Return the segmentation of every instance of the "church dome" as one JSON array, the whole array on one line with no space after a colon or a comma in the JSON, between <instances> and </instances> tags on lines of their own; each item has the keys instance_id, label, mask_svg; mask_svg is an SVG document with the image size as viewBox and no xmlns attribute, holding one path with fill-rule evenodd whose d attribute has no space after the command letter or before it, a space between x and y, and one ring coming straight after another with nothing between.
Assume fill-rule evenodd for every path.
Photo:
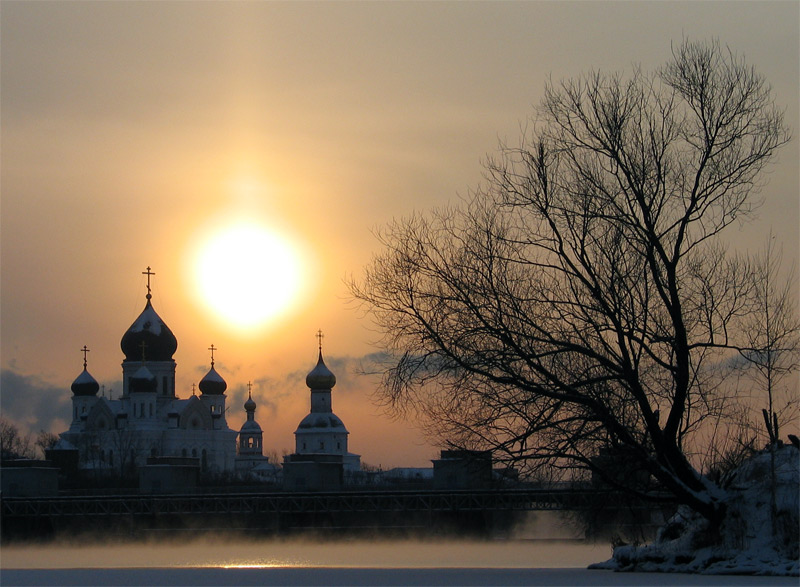
<instances>
[{"instance_id":1,"label":"church dome","mask_svg":"<svg viewBox=\"0 0 800 587\"><path fill-rule=\"evenodd\" d=\"M311 389L332 389L336 383L336 377L327 367L324 363L321 350L320 349L318 363L311 372L309 372L306 378L306 384Z\"/></svg>"},{"instance_id":2,"label":"church dome","mask_svg":"<svg viewBox=\"0 0 800 587\"><path fill-rule=\"evenodd\" d=\"M335 415L331 413L322 414L316 413L310 413L301 421L295 433L312 432L331 432L348 433L342 421Z\"/></svg>"},{"instance_id":3,"label":"church dome","mask_svg":"<svg viewBox=\"0 0 800 587\"><path fill-rule=\"evenodd\" d=\"M129 386L129 391L132 393L138 393L155 392L157 388L157 382L155 377L145 365L143 364L130 379Z\"/></svg>"},{"instance_id":4,"label":"church dome","mask_svg":"<svg viewBox=\"0 0 800 587\"><path fill-rule=\"evenodd\" d=\"M202 393L206 395L222 395L227 388L227 384L223 378L217 373L212 363L210 370L208 372L199 383L199 387Z\"/></svg>"},{"instance_id":5,"label":"church dome","mask_svg":"<svg viewBox=\"0 0 800 587\"><path fill-rule=\"evenodd\" d=\"M256 409L256 404L250 395L247 400L244 404L244 409L248 412L254 412Z\"/></svg>"},{"instance_id":6,"label":"church dome","mask_svg":"<svg viewBox=\"0 0 800 587\"><path fill-rule=\"evenodd\" d=\"M145 308L139 316L124 334L121 341L121 348L125 356L126 361L142 360L144 342L144 354L147 361L170 361L177 348L177 339L169 328L158 315L153 308L148 294Z\"/></svg>"},{"instance_id":7,"label":"church dome","mask_svg":"<svg viewBox=\"0 0 800 587\"><path fill-rule=\"evenodd\" d=\"M251 432L261 432L262 430L259 424L254 420L246 420L241 427L240 431L244 433Z\"/></svg>"},{"instance_id":8,"label":"church dome","mask_svg":"<svg viewBox=\"0 0 800 587\"><path fill-rule=\"evenodd\" d=\"M75 396L95 396L99 390L99 384L87 370L85 365L82 373L75 379L71 386L71 390Z\"/></svg>"}]
</instances>

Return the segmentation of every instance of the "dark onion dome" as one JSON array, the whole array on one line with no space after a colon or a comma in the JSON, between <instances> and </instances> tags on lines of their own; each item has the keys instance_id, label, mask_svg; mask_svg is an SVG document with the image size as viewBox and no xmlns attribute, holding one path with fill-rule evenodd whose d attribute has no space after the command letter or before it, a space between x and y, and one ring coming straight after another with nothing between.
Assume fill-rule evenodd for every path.
<instances>
[{"instance_id":1,"label":"dark onion dome","mask_svg":"<svg viewBox=\"0 0 800 587\"><path fill-rule=\"evenodd\" d=\"M143 364L130 379L129 384L129 392L134 393L138 393L155 392L157 389L157 382L155 377L144 364Z\"/></svg>"},{"instance_id":2,"label":"dark onion dome","mask_svg":"<svg viewBox=\"0 0 800 587\"><path fill-rule=\"evenodd\" d=\"M71 390L75 396L95 396L99 390L99 384L87 370L85 365L82 373L75 379L71 386Z\"/></svg>"},{"instance_id":3,"label":"dark onion dome","mask_svg":"<svg viewBox=\"0 0 800 587\"><path fill-rule=\"evenodd\" d=\"M146 361L170 361L177 348L177 340L172 332L154 310L148 295L146 307L122 337L121 346L126 361L139 361L143 359L142 343L144 343L144 352Z\"/></svg>"},{"instance_id":4,"label":"dark onion dome","mask_svg":"<svg viewBox=\"0 0 800 587\"><path fill-rule=\"evenodd\" d=\"M306 383L309 388L313 390L328 390L335 386L336 382L336 377L327 367L324 363L321 350L320 349L318 362L314 369L307 374Z\"/></svg>"},{"instance_id":5,"label":"dark onion dome","mask_svg":"<svg viewBox=\"0 0 800 587\"><path fill-rule=\"evenodd\" d=\"M335 414L328 414L310 413L299 424L296 433L303 432L323 431L328 432L341 432L346 433L348 432L340 419Z\"/></svg>"},{"instance_id":6,"label":"dark onion dome","mask_svg":"<svg viewBox=\"0 0 800 587\"><path fill-rule=\"evenodd\" d=\"M254 412L256 409L256 404L250 395L247 400L244 404L244 409L248 412Z\"/></svg>"},{"instance_id":7,"label":"dark onion dome","mask_svg":"<svg viewBox=\"0 0 800 587\"><path fill-rule=\"evenodd\" d=\"M212 365L208 372L199 383L199 387L203 395L222 395L227 388L227 384L223 378L218 374Z\"/></svg>"}]
</instances>

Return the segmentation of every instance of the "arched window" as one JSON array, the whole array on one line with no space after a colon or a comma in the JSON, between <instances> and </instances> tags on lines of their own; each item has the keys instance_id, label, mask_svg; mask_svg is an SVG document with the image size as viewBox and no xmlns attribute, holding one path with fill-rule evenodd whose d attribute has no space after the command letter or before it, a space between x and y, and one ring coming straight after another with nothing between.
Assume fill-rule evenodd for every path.
<instances>
[{"instance_id":1,"label":"arched window","mask_svg":"<svg viewBox=\"0 0 800 587\"><path fill-rule=\"evenodd\" d=\"M194 448L192 450L192 457L195 458L197 457L197 450L198 449Z\"/></svg>"}]
</instances>

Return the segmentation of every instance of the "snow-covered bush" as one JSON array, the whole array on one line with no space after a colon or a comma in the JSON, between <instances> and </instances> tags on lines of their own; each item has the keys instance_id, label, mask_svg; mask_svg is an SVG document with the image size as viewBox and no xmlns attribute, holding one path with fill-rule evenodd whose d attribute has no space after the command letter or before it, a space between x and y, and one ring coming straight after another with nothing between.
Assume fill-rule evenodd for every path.
<instances>
[{"instance_id":1,"label":"snow-covered bush","mask_svg":"<svg viewBox=\"0 0 800 587\"><path fill-rule=\"evenodd\" d=\"M589 567L627 571L688 572L714 574L798 575L800 548L800 451L792 446L785 446L775 450L776 510L774 533L770 509L771 457L769 450L759 452L736 469L722 482L728 494L726 516L718 529L712 528L706 519L683 505L659 531L653 544L641 547L629 546L616 546L612 560Z\"/></svg>"}]
</instances>

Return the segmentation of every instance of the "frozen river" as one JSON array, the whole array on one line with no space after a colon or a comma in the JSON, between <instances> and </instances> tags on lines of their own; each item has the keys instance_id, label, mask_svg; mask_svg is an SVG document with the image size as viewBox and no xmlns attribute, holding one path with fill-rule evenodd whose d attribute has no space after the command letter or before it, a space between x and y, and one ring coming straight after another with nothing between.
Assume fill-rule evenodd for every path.
<instances>
[{"instance_id":1,"label":"frozen river","mask_svg":"<svg viewBox=\"0 0 800 587\"><path fill-rule=\"evenodd\" d=\"M0 552L0 585L20 585L398 585L797 585L797 578L745 577L714 577L690 575L630 574L585 570L588 564L608 559L612 551L608 544L595 544L577 540L361 540L344 538L323 540L280 539L244 541L221 538L148 542L27 546L7 545Z\"/></svg>"}]
</instances>

